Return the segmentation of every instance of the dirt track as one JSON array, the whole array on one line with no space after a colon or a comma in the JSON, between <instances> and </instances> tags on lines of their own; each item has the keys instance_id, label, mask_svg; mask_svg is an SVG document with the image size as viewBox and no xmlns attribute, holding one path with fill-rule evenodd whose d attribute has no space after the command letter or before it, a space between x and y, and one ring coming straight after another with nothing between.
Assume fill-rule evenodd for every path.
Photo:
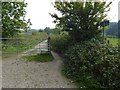
<instances>
[{"instance_id":1,"label":"dirt track","mask_svg":"<svg viewBox=\"0 0 120 90\"><path fill-rule=\"evenodd\" d=\"M52 52L53 57L54 55L54 60L50 62L41 63L33 62L28 62L21 59L22 54L19 54L13 57L5 58L2 61L2 87L7 88L76 88L76 86L69 80L64 77L61 73L61 71L63 63L60 56L55 53Z\"/></svg>"}]
</instances>

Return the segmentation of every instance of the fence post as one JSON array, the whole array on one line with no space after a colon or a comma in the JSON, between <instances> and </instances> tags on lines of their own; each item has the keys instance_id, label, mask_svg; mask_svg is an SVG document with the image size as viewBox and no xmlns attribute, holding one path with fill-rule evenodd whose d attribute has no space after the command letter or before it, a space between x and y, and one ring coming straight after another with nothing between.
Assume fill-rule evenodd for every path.
<instances>
[{"instance_id":1,"label":"fence post","mask_svg":"<svg viewBox=\"0 0 120 90\"><path fill-rule=\"evenodd\" d=\"M48 54L51 54L50 45L50 35L48 38Z\"/></svg>"}]
</instances>

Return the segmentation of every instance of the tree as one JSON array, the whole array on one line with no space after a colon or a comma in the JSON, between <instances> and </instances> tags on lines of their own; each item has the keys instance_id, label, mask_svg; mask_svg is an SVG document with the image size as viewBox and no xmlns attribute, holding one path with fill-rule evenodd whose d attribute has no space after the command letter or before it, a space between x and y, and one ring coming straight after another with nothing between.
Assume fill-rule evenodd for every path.
<instances>
[{"instance_id":1,"label":"tree","mask_svg":"<svg viewBox=\"0 0 120 90\"><path fill-rule=\"evenodd\" d=\"M25 7L28 5L24 2L2 2L2 38L7 38L16 36L19 32L20 34L20 29L22 29L26 31L28 30L29 26L30 24L31 26L31 24L30 20L26 21L25 18L25 13L26 15Z\"/></svg>"},{"instance_id":2,"label":"tree","mask_svg":"<svg viewBox=\"0 0 120 90\"><path fill-rule=\"evenodd\" d=\"M52 29L52 34L60 34L61 32L60 28L58 27L54 27L56 28Z\"/></svg>"},{"instance_id":3,"label":"tree","mask_svg":"<svg viewBox=\"0 0 120 90\"><path fill-rule=\"evenodd\" d=\"M78 42L81 41L87 40L97 36L98 35L102 32L101 28L100 27L100 23L105 19L107 15L106 16L106 12L110 10L110 9L109 5L110 7L111 2L108 4L105 3L107 2L57 2L53 3L54 7L59 11L60 11L62 15L61 17L59 16L55 13L56 14L51 14L52 17L56 19L55 20L54 22L58 24L56 25L59 25L62 29L63 30L67 31L69 34L73 39L74 40Z\"/></svg>"},{"instance_id":4,"label":"tree","mask_svg":"<svg viewBox=\"0 0 120 90\"><path fill-rule=\"evenodd\" d=\"M1 20L2 16L2 10L1 12L2 8L1 1L0 3L0 39L2 36L2 18Z\"/></svg>"},{"instance_id":5,"label":"tree","mask_svg":"<svg viewBox=\"0 0 120 90\"><path fill-rule=\"evenodd\" d=\"M118 23L116 22L111 22L108 29L106 31L106 35L110 35L113 36L118 37Z\"/></svg>"},{"instance_id":6,"label":"tree","mask_svg":"<svg viewBox=\"0 0 120 90\"><path fill-rule=\"evenodd\" d=\"M1 16L2 18L2 10L1 12L2 8L1 2L0 1L0 27L2 23Z\"/></svg>"},{"instance_id":7,"label":"tree","mask_svg":"<svg viewBox=\"0 0 120 90\"><path fill-rule=\"evenodd\" d=\"M39 29L38 32L43 32L43 30L41 29Z\"/></svg>"},{"instance_id":8,"label":"tree","mask_svg":"<svg viewBox=\"0 0 120 90\"><path fill-rule=\"evenodd\" d=\"M52 32L50 28L51 27L47 27L44 29L44 33L45 31L48 35Z\"/></svg>"},{"instance_id":9,"label":"tree","mask_svg":"<svg viewBox=\"0 0 120 90\"><path fill-rule=\"evenodd\" d=\"M120 38L120 19L118 22L118 38Z\"/></svg>"}]
</instances>

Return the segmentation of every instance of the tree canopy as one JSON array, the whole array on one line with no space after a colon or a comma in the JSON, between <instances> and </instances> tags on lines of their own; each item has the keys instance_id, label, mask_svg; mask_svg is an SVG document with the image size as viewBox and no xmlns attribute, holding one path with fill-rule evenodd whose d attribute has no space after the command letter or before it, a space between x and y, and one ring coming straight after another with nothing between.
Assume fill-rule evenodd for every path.
<instances>
[{"instance_id":1,"label":"tree canopy","mask_svg":"<svg viewBox=\"0 0 120 90\"><path fill-rule=\"evenodd\" d=\"M28 30L29 26L30 24L31 26L31 24L30 20L26 21L25 18L26 10L25 12L25 7L27 7L27 4L24 2L2 2L2 37L4 38L13 37L17 35L19 32L20 34L20 29L27 30Z\"/></svg>"},{"instance_id":2,"label":"tree canopy","mask_svg":"<svg viewBox=\"0 0 120 90\"><path fill-rule=\"evenodd\" d=\"M49 35L52 31L53 30L49 28L51 27L47 27L44 29L44 33L45 32Z\"/></svg>"},{"instance_id":3,"label":"tree canopy","mask_svg":"<svg viewBox=\"0 0 120 90\"><path fill-rule=\"evenodd\" d=\"M102 31L100 27L100 23L106 18L106 15L107 17L106 12L108 12L110 9L109 5L110 7L111 2L108 4L105 3L107 2L57 2L53 3L54 7L59 11L61 12L62 16L60 16L55 13L56 14L51 14L52 17L56 19L55 20L54 22L62 28L62 30L64 30L68 32L69 32L69 34L74 40L80 42L78 41L90 39L100 34Z\"/></svg>"},{"instance_id":4,"label":"tree canopy","mask_svg":"<svg viewBox=\"0 0 120 90\"><path fill-rule=\"evenodd\" d=\"M118 23L116 22L111 22L108 29L104 32L106 32L106 35L110 35L113 36L118 37Z\"/></svg>"},{"instance_id":5,"label":"tree canopy","mask_svg":"<svg viewBox=\"0 0 120 90\"><path fill-rule=\"evenodd\" d=\"M2 5L0 1L0 38L2 34L2 18L1 20L2 16L2 10L1 12L2 8Z\"/></svg>"}]
</instances>

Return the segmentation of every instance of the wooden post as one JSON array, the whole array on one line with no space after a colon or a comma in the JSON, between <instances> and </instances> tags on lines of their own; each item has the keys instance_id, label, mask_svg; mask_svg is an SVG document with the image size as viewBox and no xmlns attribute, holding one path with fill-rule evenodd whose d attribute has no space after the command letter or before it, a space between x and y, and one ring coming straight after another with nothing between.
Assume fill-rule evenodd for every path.
<instances>
[{"instance_id":1,"label":"wooden post","mask_svg":"<svg viewBox=\"0 0 120 90\"><path fill-rule=\"evenodd\" d=\"M51 54L50 45L50 35L48 38L48 54Z\"/></svg>"}]
</instances>

